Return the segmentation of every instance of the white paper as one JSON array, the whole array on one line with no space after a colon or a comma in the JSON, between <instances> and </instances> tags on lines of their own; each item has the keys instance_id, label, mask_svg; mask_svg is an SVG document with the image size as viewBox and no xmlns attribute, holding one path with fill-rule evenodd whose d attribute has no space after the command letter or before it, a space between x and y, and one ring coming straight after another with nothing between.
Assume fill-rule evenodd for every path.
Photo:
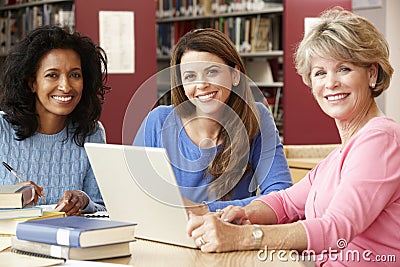
<instances>
[{"instance_id":1,"label":"white paper","mask_svg":"<svg viewBox=\"0 0 400 267\"><path fill-rule=\"evenodd\" d=\"M318 17L305 17L304 20L304 33L305 35L317 24L322 20Z\"/></svg>"},{"instance_id":2,"label":"white paper","mask_svg":"<svg viewBox=\"0 0 400 267\"><path fill-rule=\"evenodd\" d=\"M118 74L119 73L135 73L135 60L134 56L135 52L134 23L134 12L128 11L99 11L99 37L100 45L106 52L108 60L108 73Z\"/></svg>"},{"instance_id":3,"label":"white paper","mask_svg":"<svg viewBox=\"0 0 400 267\"><path fill-rule=\"evenodd\" d=\"M377 8L383 7L382 6L382 0L353 0L352 3L352 8L353 10L360 9Z\"/></svg>"},{"instance_id":4,"label":"white paper","mask_svg":"<svg viewBox=\"0 0 400 267\"><path fill-rule=\"evenodd\" d=\"M9 236L0 236L0 251L2 251L10 247L11 247L11 237Z\"/></svg>"}]
</instances>

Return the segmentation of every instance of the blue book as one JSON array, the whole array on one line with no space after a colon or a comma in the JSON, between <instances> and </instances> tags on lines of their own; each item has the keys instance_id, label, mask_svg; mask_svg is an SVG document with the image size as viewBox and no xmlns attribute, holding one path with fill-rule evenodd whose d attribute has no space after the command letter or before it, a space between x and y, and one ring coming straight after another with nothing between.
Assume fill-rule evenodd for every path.
<instances>
[{"instance_id":1,"label":"blue book","mask_svg":"<svg viewBox=\"0 0 400 267\"><path fill-rule=\"evenodd\" d=\"M28 221L17 224L16 235L18 239L19 239L49 244L60 245L71 247L76 247L80 248L127 242L134 240L134 231L136 224L132 223L100 219L94 219L77 216L67 216L69 217L32 221Z\"/></svg>"}]
</instances>

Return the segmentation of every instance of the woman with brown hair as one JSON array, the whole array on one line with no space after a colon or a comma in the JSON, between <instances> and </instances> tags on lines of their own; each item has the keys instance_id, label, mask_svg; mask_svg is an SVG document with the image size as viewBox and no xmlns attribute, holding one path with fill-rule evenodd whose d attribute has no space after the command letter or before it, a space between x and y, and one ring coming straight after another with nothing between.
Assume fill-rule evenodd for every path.
<instances>
[{"instance_id":1,"label":"woman with brown hair","mask_svg":"<svg viewBox=\"0 0 400 267\"><path fill-rule=\"evenodd\" d=\"M179 40L172 52L171 62L172 92L172 106L157 106L144 121L134 141L134 145L166 148L179 186L187 204L196 206L192 211L198 214L202 214L232 205L244 206L256 197L257 187L261 195L287 188L291 185L291 178L278 133L269 109L263 104L255 103L243 62L234 45L224 33L213 29L198 29L188 33Z\"/></svg>"}]
</instances>

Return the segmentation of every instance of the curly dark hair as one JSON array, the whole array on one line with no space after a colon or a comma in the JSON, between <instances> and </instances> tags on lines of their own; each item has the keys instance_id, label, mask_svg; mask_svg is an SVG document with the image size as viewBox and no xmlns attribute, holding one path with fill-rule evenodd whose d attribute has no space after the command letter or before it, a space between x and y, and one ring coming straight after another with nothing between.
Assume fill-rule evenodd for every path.
<instances>
[{"instance_id":1,"label":"curly dark hair","mask_svg":"<svg viewBox=\"0 0 400 267\"><path fill-rule=\"evenodd\" d=\"M74 142L79 146L83 146L86 137L94 133L98 127L98 122L101 112L104 99L104 94L112 88L105 85L107 81L107 58L104 50L93 42L89 37L84 36L77 32L71 33L69 31L58 26L42 26L31 31L17 44L10 51L3 64L1 75L0 102L0 109L5 113L4 117L12 126L19 141L23 140L34 135L37 130L39 125L35 105L36 98L30 87L29 82L35 79L38 68L42 58L50 51L54 49L72 49L80 56L84 88L83 88L81 100L75 108L67 117L67 125L71 128L71 132Z\"/></svg>"}]
</instances>

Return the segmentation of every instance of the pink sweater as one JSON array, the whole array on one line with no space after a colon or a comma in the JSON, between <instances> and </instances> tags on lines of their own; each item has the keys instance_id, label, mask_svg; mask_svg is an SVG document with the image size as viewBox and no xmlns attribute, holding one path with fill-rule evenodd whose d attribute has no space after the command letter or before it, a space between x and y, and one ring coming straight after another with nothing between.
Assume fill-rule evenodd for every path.
<instances>
[{"instance_id":1,"label":"pink sweater","mask_svg":"<svg viewBox=\"0 0 400 267\"><path fill-rule=\"evenodd\" d=\"M386 117L379 117L371 120L355 135L351 139L341 153L339 147L332 152L299 182L290 188L257 198L270 206L275 211L279 224L299 221L306 230L308 241L308 249L317 253L321 253L317 258L317 266L400 266L400 125ZM329 254L325 251L339 250L338 254Z\"/></svg>"}]
</instances>

